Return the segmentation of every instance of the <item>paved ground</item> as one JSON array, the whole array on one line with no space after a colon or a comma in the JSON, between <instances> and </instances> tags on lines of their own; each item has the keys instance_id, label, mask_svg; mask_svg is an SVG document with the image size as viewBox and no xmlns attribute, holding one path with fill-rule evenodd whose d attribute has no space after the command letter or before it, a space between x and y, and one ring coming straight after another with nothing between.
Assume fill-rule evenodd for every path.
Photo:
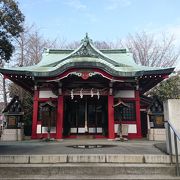
<instances>
[{"instance_id":1,"label":"paved ground","mask_svg":"<svg viewBox=\"0 0 180 180\"><path fill-rule=\"evenodd\" d=\"M0 155L20 155L41 154L165 154L153 145L158 144L163 144L162 142L143 140L131 140L124 142L116 141L112 141L105 139L96 140L94 139L74 139L72 140L64 140L57 142L56 141L50 142L46 142L38 140L30 140L18 142L4 142L0 141ZM104 145L113 145L109 147L99 148L89 148L91 149L77 148L70 147L68 146L79 145L95 145L93 144Z\"/></svg>"}]
</instances>

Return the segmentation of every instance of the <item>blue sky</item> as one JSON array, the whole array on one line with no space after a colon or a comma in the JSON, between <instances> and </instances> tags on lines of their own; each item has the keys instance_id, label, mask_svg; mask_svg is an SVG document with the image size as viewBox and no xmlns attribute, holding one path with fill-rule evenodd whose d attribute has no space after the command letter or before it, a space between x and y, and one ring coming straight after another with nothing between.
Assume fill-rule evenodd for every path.
<instances>
[{"instance_id":1,"label":"blue sky","mask_svg":"<svg viewBox=\"0 0 180 180\"><path fill-rule=\"evenodd\" d=\"M125 38L129 33L134 34L134 33L144 31L156 33L164 32L168 32L175 35L180 42L180 0L18 0L20 7L26 18L26 23L29 24L35 23L40 31L46 38L53 39L65 39L70 42L75 40L78 41L82 39L87 31L90 37L94 40L114 41Z\"/></svg>"}]
</instances>

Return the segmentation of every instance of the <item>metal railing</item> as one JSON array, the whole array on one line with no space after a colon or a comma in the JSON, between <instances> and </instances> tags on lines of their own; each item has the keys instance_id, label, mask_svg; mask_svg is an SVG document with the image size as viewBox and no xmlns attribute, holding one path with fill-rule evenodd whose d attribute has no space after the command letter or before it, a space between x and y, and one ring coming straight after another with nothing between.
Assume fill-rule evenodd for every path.
<instances>
[{"instance_id":1,"label":"metal railing","mask_svg":"<svg viewBox=\"0 0 180 180\"><path fill-rule=\"evenodd\" d=\"M171 131L172 129L172 133L174 136L174 145L175 151L176 167L176 175L179 176L180 176L179 161L178 152L178 148L177 139L180 143L180 133L178 132L177 131L169 121L167 121L168 134L169 148L169 152L171 165L173 162L173 157L172 146Z\"/></svg>"}]
</instances>

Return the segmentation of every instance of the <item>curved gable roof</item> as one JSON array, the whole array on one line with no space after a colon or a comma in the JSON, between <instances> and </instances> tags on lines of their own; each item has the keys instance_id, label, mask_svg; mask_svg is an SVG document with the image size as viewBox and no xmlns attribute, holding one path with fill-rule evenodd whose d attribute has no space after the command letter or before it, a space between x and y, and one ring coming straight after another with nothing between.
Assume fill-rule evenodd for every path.
<instances>
[{"instance_id":1,"label":"curved gable roof","mask_svg":"<svg viewBox=\"0 0 180 180\"><path fill-rule=\"evenodd\" d=\"M37 76L41 77L56 76L71 68L99 68L105 71L114 76L141 76L147 74L156 74L161 73L170 74L174 68L157 68L137 65L134 60L132 54L123 49L102 50L98 50L93 44L91 39L89 39L87 33L85 37L81 42L80 46L74 50L59 50L49 49L45 50L42 56L42 60L38 64L33 66L23 67L0 69L0 73L8 72L14 74L18 73L23 74L27 74L31 76Z\"/></svg>"},{"instance_id":2,"label":"curved gable roof","mask_svg":"<svg viewBox=\"0 0 180 180\"><path fill-rule=\"evenodd\" d=\"M92 39L91 41L87 35L86 36L81 42L81 44L77 49L70 51L72 50L47 50L43 53L43 57L41 61L37 66L42 66L53 67L60 64L61 63L66 60L70 60L75 58L77 61L77 57L80 61L86 61L87 58L91 58L92 62L98 59L100 60L104 60L106 62L111 64L116 67L126 67L132 65L137 65L133 62L133 58L129 56L129 52L128 54L125 49L123 50L98 50L92 43ZM120 57L117 55L120 55L124 57Z\"/></svg>"}]
</instances>

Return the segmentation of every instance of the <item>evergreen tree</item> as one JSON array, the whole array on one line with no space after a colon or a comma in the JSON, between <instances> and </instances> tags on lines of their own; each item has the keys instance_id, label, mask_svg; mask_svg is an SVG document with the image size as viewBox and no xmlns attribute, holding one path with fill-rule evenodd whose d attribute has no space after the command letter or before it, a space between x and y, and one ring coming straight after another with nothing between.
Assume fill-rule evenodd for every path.
<instances>
[{"instance_id":1,"label":"evergreen tree","mask_svg":"<svg viewBox=\"0 0 180 180\"><path fill-rule=\"evenodd\" d=\"M24 17L20 10L16 1L12 0L0 0L0 63L2 66L3 61L8 62L14 50L13 44L12 42L14 37L18 37L21 32L23 32L23 28L22 24L24 20Z\"/></svg>"},{"instance_id":2,"label":"evergreen tree","mask_svg":"<svg viewBox=\"0 0 180 180\"><path fill-rule=\"evenodd\" d=\"M164 101L168 99L179 99L180 97L180 76L178 75L174 76L173 76L168 79L163 81L156 86L150 91L149 92L148 91L149 95L153 96L157 96L160 100Z\"/></svg>"}]
</instances>

